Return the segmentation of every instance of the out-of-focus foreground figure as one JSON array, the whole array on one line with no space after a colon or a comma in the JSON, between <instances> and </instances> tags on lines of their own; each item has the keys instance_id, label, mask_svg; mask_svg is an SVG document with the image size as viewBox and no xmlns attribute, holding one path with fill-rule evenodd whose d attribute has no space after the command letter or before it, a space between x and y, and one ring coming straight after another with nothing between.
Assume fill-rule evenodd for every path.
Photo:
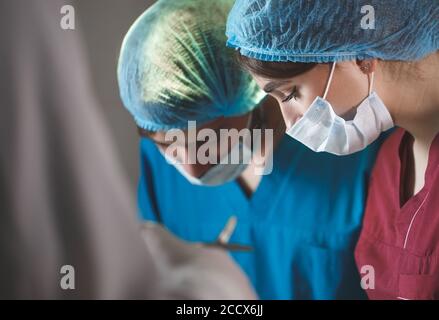
<instances>
[{"instance_id":1,"label":"out-of-focus foreground figure","mask_svg":"<svg viewBox=\"0 0 439 320\"><path fill-rule=\"evenodd\" d=\"M79 30L63 30L60 26L60 9L66 2L55 0L45 1L1 0L0 5L0 94L1 102L0 135L0 298L213 298L255 298L245 278L224 252L186 244L174 238L164 230L153 226L146 229L142 240L135 216L135 202L128 190L108 132L95 100L82 50ZM63 265L72 265L75 271L75 290L63 290L59 284L63 276L60 272ZM205 272L200 275L200 266Z\"/></svg>"}]
</instances>

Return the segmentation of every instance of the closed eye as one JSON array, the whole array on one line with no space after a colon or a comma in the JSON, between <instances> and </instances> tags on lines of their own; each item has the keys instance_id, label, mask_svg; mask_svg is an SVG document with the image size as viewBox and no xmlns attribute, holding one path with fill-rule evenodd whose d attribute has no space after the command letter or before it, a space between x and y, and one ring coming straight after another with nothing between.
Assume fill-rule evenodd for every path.
<instances>
[{"instance_id":1,"label":"closed eye","mask_svg":"<svg viewBox=\"0 0 439 320\"><path fill-rule=\"evenodd\" d=\"M293 97L296 101L298 97L298 91L296 85L292 90L292 92L286 97L282 100L282 104L283 103L287 102L290 101Z\"/></svg>"}]
</instances>

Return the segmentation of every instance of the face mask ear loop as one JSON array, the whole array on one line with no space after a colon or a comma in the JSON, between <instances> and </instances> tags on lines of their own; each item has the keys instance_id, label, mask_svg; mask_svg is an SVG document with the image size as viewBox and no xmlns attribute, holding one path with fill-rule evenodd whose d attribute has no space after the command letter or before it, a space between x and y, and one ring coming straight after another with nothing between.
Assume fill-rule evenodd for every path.
<instances>
[{"instance_id":1,"label":"face mask ear loop","mask_svg":"<svg viewBox=\"0 0 439 320\"><path fill-rule=\"evenodd\" d=\"M373 89L374 81L374 72L372 72L370 76L369 87L369 97L371 94Z\"/></svg>"},{"instance_id":2,"label":"face mask ear loop","mask_svg":"<svg viewBox=\"0 0 439 320\"><path fill-rule=\"evenodd\" d=\"M335 70L336 62L334 61L332 66L328 80L323 97L323 99L326 99L326 97L328 93L330 85L332 81L333 75Z\"/></svg>"}]
</instances>

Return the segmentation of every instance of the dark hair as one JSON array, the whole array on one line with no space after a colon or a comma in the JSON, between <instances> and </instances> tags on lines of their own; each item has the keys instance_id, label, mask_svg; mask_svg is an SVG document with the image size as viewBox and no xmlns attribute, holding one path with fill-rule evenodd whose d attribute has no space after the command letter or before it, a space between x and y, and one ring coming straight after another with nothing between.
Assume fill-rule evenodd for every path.
<instances>
[{"instance_id":1,"label":"dark hair","mask_svg":"<svg viewBox=\"0 0 439 320\"><path fill-rule=\"evenodd\" d=\"M300 75L314 68L318 63L307 63L285 62L271 62L259 60L251 58L244 56L237 51L236 58L240 66L244 69L250 72L260 76L272 79L285 79Z\"/></svg>"}]
</instances>

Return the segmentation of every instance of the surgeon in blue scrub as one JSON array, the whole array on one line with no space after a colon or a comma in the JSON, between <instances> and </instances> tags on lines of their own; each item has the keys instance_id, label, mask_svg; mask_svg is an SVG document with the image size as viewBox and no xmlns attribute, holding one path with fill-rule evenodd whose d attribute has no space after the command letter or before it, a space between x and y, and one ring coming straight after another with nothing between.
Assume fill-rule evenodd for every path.
<instances>
[{"instance_id":1,"label":"surgeon in blue scrub","mask_svg":"<svg viewBox=\"0 0 439 320\"><path fill-rule=\"evenodd\" d=\"M260 91L249 75L236 65L233 54L225 45L225 23L233 1L225 0L210 2L199 0L161 0L148 9L132 26L123 41L118 68L118 80L123 103L132 115L142 137L140 143L141 173L138 192L138 199L141 219L161 223L174 233L187 241L219 246L228 251L250 279L260 298L265 299L360 299L364 298L354 260L354 248L360 231L365 202L368 176L380 144L379 139L363 151L344 157L339 157L326 153L315 153L302 144L285 135L285 126L277 102ZM261 129L263 133L258 153L254 144L250 144L252 162L244 163L245 144L238 142L226 149L226 154L238 149L241 153L240 162L213 164L179 158L177 151L200 150L205 144L190 134L190 121L196 121L196 134L205 128L217 133L222 129L251 130ZM166 135L178 129L184 133L183 141L168 140ZM224 159L220 143L214 143L217 158ZM260 163L264 163L264 171L257 170ZM167 152L172 144L175 152Z\"/></svg>"}]
</instances>

